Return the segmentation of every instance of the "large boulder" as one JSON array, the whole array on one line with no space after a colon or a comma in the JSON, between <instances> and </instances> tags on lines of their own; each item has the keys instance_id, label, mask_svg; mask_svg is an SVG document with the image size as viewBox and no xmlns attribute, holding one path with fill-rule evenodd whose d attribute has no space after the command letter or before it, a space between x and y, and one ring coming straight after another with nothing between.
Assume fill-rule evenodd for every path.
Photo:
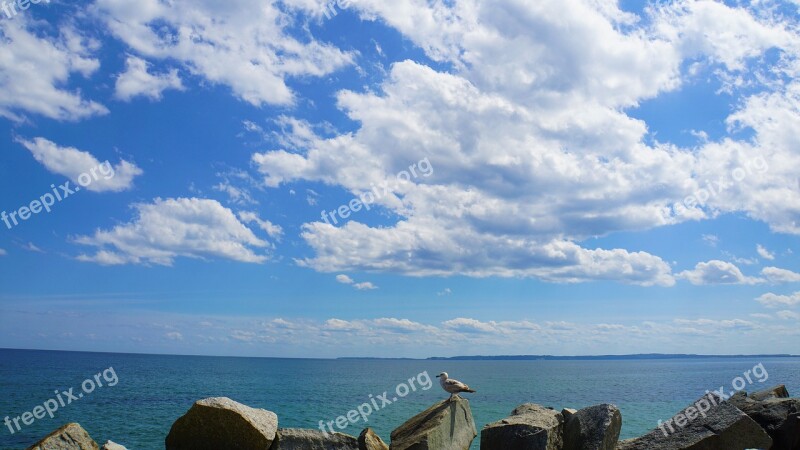
<instances>
[{"instance_id":1,"label":"large boulder","mask_svg":"<svg viewBox=\"0 0 800 450\"><path fill-rule=\"evenodd\" d=\"M759 391L748 395L748 397L754 400L765 400L769 398L790 398L787 388L783 385L779 385L770 389Z\"/></svg>"},{"instance_id":2,"label":"large boulder","mask_svg":"<svg viewBox=\"0 0 800 450\"><path fill-rule=\"evenodd\" d=\"M617 450L725 450L770 449L772 445L772 439L755 421L731 404L720 400L718 396L711 394L703 397L654 430L641 437L622 441L617 446Z\"/></svg>"},{"instance_id":3,"label":"large boulder","mask_svg":"<svg viewBox=\"0 0 800 450\"><path fill-rule=\"evenodd\" d=\"M358 450L358 442L356 438L346 434L336 432L330 433L317 430L290 428L283 428L278 430L275 442L270 450Z\"/></svg>"},{"instance_id":4,"label":"large boulder","mask_svg":"<svg viewBox=\"0 0 800 450\"><path fill-rule=\"evenodd\" d=\"M561 413L536 404L528 403L519 406L511 412L510 416L499 421L488 424L481 430L480 450L561 450L563 441L563 417Z\"/></svg>"},{"instance_id":5,"label":"large boulder","mask_svg":"<svg viewBox=\"0 0 800 450\"><path fill-rule=\"evenodd\" d=\"M358 446L359 450L389 450L389 446L370 428L365 428L361 433L358 438Z\"/></svg>"},{"instance_id":6,"label":"large boulder","mask_svg":"<svg viewBox=\"0 0 800 450\"><path fill-rule=\"evenodd\" d=\"M262 409L252 408L224 397L199 400L188 411L173 424L165 442L167 450L219 450L223 449L256 450L269 449L275 438L278 420L275 413Z\"/></svg>"},{"instance_id":7,"label":"large boulder","mask_svg":"<svg viewBox=\"0 0 800 450\"><path fill-rule=\"evenodd\" d=\"M455 396L452 400L445 400L435 404L410 419L392 432L390 450L467 450L477 433L468 400Z\"/></svg>"},{"instance_id":8,"label":"large boulder","mask_svg":"<svg viewBox=\"0 0 800 450\"><path fill-rule=\"evenodd\" d=\"M607 404L602 404L582 409L571 415L570 419L565 421L564 432L564 450L615 450L618 441L622 424L622 417L620 411L615 405Z\"/></svg>"},{"instance_id":9,"label":"large boulder","mask_svg":"<svg viewBox=\"0 0 800 450\"><path fill-rule=\"evenodd\" d=\"M90 436L86 430L81 427L78 423L69 423L56 430L26 450L99 450L99 446Z\"/></svg>"},{"instance_id":10,"label":"large boulder","mask_svg":"<svg viewBox=\"0 0 800 450\"><path fill-rule=\"evenodd\" d=\"M762 427L773 440L772 450L800 450L800 399L786 398L766 395L767 391L762 391L762 395L753 394L749 396L745 392L740 392L730 398L728 402L735 406L746 414ZM764 399L757 401L756 397Z\"/></svg>"}]
</instances>

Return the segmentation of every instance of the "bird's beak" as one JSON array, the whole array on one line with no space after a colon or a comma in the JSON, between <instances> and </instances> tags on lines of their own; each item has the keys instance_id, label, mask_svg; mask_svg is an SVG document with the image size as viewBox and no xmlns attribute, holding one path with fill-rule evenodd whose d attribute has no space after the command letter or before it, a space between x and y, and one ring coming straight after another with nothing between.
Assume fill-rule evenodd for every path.
<instances>
[{"instance_id":1,"label":"bird's beak","mask_svg":"<svg viewBox=\"0 0 800 450\"><path fill-rule=\"evenodd\" d=\"M441 376L439 375L434 376L437 378L438 378Z\"/></svg>"}]
</instances>

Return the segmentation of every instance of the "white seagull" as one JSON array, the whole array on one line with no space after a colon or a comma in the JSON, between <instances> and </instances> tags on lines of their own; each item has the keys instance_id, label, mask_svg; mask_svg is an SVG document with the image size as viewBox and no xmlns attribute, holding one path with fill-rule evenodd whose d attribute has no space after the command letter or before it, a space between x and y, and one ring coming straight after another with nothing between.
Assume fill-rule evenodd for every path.
<instances>
[{"instance_id":1,"label":"white seagull","mask_svg":"<svg viewBox=\"0 0 800 450\"><path fill-rule=\"evenodd\" d=\"M450 379L446 372L443 372L436 376L436 377L440 379L440 384L443 389L451 395L448 401L452 400L454 395L462 392L473 393L477 392L474 390L469 388L469 386L459 381L454 379Z\"/></svg>"}]
</instances>

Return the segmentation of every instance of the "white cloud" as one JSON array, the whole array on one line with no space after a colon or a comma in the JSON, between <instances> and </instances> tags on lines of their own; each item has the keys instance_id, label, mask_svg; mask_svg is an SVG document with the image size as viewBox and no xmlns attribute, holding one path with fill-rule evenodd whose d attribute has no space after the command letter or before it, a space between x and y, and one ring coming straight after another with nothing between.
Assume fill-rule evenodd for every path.
<instances>
[{"instance_id":1,"label":"white cloud","mask_svg":"<svg viewBox=\"0 0 800 450\"><path fill-rule=\"evenodd\" d=\"M452 290L449 288L445 288L443 291L437 292L437 296L448 296L452 294Z\"/></svg>"},{"instance_id":2,"label":"white cloud","mask_svg":"<svg viewBox=\"0 0 800 450\"><path fill-rule=\"evenodd\" d=\"M31 113L58 120L76 120L109 112L103 105L83 98L80 92L66 87L70 78L76 75L89 76L99 68L99 61L90 55L99 47L96 42L81 36L75 29L67 27L61 29L56 37L41 36L40 23L33 22L24 15L20 15L11 20L0 20L0 38L3 42L0 51L0 116L15 120L22 120L24 112Z\"/></svg>"},{"instance_id":3,"label":"white cloud","mask_svg":"<svg viewBox=\"0 0 800 450\"><path fill-rule=\"evenodd\" d=\"M111 32L145 59L180 61L186 70L211 82L228 86L238 98L257 106L265 104L289 105L294 103L294 94L285 82L287 78L309 76L319 77L324 76L353 62L354 54L343 52L333 46L311 39L299 40L290 36L284 29L292 25L294 19L281 11L277 1L237 0L220 4L182 0L165 3L158 0L142 0L134 6L123 0L99 0L91 7L94 14L106 23Z\"/></svg>"},{"instance_id":4,"label":"white cloud","mask_svg":"<svg viewBox=\"0 0 800 450\"><path fill-rule=\"evenodd\" d=\"M261 220L255 212L245 211L239 213L239 217L246 223L255 223L272 238L279 242L283 235L283 228L267 220Z\"/></svg>"},{"instance_id":5,"label":"white cloud","mask_svg":"<svg viewBox=\"0 0 800 450\"><path fill-rule=\"evenodd\" d=\"M7 255L7 251L4 249L0 248L0 256L5 256Z\"/></svg>"},{"instance_id":6,"label":"white cloud","mask_svg":"<svg viewBox=\"0 0 800 450\"><path fill-rule=\"evenodd\" d=\"M475 319L465 318L455 318L457 319L448 320L442 323L444 328L464 333L495 333L499 331L495 323L491 322L483 322Z\"/></svg>"},{"instance_id":7,"label":"white cloud","mask_svg":"<svg viewBox=\"0 0 800 450\"><path fill-rule=\"evenodd\" d=\"M786 320L800 320L800 313L794 311L784 310L785 311L780 311L775 314L781 319Z\"/></svg>"},{"instance_id":8,"label":"white cloud","mask_svg":"<svg viewBox=\"0 0 800 450\"><path fill-rule=\"evenodd\" d=\"M370 282L361 282L353 285L354 288L358 290L372 290L377 289L377 286Z\"/></svg>"},{"instance_id":9,"label":"white cloud","mask_svg":"<svg viewBox=\"0 0 800 450\"><path fill-rule=\"evenodd\" d=\"M380 20L404 34L436 61L453 63L449 72L438 71L414 61L396 62L379 90L339 92L337 105L361 128L329 139L298 131L298 139L307 144L299 151L271 150L252 157L270 188L302 179L339 186L360 196L426 156L437 169L433 176L395 187L376 203L398 217L395 225L372 228L352 220L338 229L321 223L306 224L302 235L316 254L301 263L320 271L388 271L411 275L525 276L560 282L610 280L645 285L673 285L675 276L660 257L631 249L588 249L580 244L588 238L709 218L729 212L741 212L769 224L775 230L799 234L800 198L796 197L797 136L790 131L800 127L800 85L782 88L775 79L796 61L800 41L789 26L750 10L709 2L678 2L649 9L649 19L640 21L613 2L556 1L522 2L513 0L444 2L359 0L351 6L364 20ZM648 140L648 124L625 114L624 109L702 78L727 83L739 75L764 85L754 97L735 97L743 100L726 121L732 131L752 127L754 138L727 137L702 141L696 149ZM723 176L729 179L741 167L747 176L706 201L680 213L674 205ZM738 268L718 261L696 269L709 271L691 278L699 282L754 283L762 280L743 276ZM779 48L781 62L751 76L750 66L772 48ZM296 8L310 8L309 2L291 1ZM683 73L682 66L700 67Z\"/></svg>"},{"instance_id":10,"label":"white cloud","mask_svg":"<svg viewBox=\"0 0 800 450\"><path fill-rule=\"evenodd\" d=\"M696 285L731 284L756 284L764 281L760 279L745 276L738 267L731 263L718 260L713 260L706 262L701 262L697 264L694 270L682 272L676 276L687 280Z\"/></svg>"},{"instance_id":11,"label":"white cloud","mask_svg":"<svg viewBox=\"0 0 800 450\"><path fill-rule=\"evenodd\" d=\"M776 258L775 257L774 253L769 252L766 248L759 244L757 246L757 253L763 258L769 260L773 260Z\"/></svg>"},{"instance_id":12,"label":"white cloud","mask_svg":"<svg viewBox=\"0 0 800 450\"><path fill-rule=\"evenodd\" d=\"M172 265L177 257L202 258L220 258L249 263L261 263L268 259L267 255L257 253L254 249L269 247L268 243L256 237L252 231L239 221L233 212L214 200L193 198L163 199L158 198L151 204L133 204L137 217L129 223L118 225L109 230L98 230L91 236L76 237L76 243L98 247L98 251L93 255L80 255L79 260L107 264L147 264Z\"/></svg>"},{"instance_id":13,"label":"white cloud","mask_svg":"<svg viewBox=\"0 0 800 450\"><path fill-rule=\"evenodd\" d=\"M767 293L760 296L755 300L763 305L770 308L785 307L792 307L800 304L800 291L790 295L780 295L772 293Z\"/></svg>"},{"instance_id":14,"label":"white cloud","mask_svg":"<svg viewBox=\"0 0 800 450\"><path fill-rule=\"evenodd\" d=\"M787 283L800 282L800 274L789 270L775 267L766 267L762 269L762 275L769 281L773 283Z\"/></svg>"},{"instance_id":15,"label":"white cloud","mask_svg":"<svg viewBox=\"0 0 800 450\"><path fill-rule=\"evenodd\" d=\"M112 167L108 161L102 163L90 153L71 147L62 147L44 138L38 137L31 140L18 139L18 142L28 149L37 161L41 163L50 172L65 176L74 182L93 192L117 192L132 189L134 178L142 174L142 170L133 163L123 160ZM91 180L87 185L86 180Z\"/></svg>"},{"instance_id":16,"label":"white cloud","mask_svg":"<svg viewBox=\"0 0 800 450\"><path fill-rule=\"evenodd\" d=\"M165 337L170 340L179 341L185 340L184 339L183 335L179 332L169 332L165 334Z\"/></svg>"},{"instance_id":17,"label":"white cloud","mask_svg":"<svg viewBox=\"0 0 800 450\"><path fill-rule=\"evenodd\" d=\"M336 276L337 282L344 284L351 285L354 289L359 290L373 290L379 288L370 282L362 282L356 283L352 278L344 274L340 274Z\"/></svg>"},{"instance_id":18,"label":"white cloud","mask_svg":"<svg viewBox=\"0 0 800 450\"><path fill-rule=\"evenodd\" d=\"M709 234L704 234L702 237L703 241L707 243L709 245L713 247L717 246L720 240L718 236Z\"/></svg>"},{"instance_id":19,"label":"white cloud","mask_svg":"<svg viewBox=\"0 0 800 450\"><path fill-rule=\"evenodd\" d=\"M344 284L353 284L354 280L348 276L344 274L340 274L336 276L337 283L338 282Z\"/></svg>"},{"instance_id":20,"label":"white cloud","mask_svg":"<svg viewBox=\"0 0 800 450\"><path fill-rule=\"evenodd\" d=\"M183 90L184 88L178 73L177 69L173 69L166 73L158 74L152 74L148 71L149 63L142 59L134 56L129 56L126 61L126 71L120 74L117 78L115 88L115 97L124 101L129 101L138 96L143 96L153 100L160 100L164 91L168 89Z\"/></svg>"}]
</instances>

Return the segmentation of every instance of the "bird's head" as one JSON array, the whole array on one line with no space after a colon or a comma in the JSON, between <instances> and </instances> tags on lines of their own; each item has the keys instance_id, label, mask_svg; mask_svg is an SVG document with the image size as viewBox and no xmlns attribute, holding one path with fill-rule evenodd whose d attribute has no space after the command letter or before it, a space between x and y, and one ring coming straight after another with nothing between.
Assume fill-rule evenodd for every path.
<instances>
[{"instance_id":1,"label":"bird's head","mask_svg":"<svg viewBox=\"0 0 800 450\"><path fill-rule=\"evenodd\" d=\"M448 374L445 372L443 372L436 376L436 377L444 380L448 379Z\"/></svg>"}]
</instances>

